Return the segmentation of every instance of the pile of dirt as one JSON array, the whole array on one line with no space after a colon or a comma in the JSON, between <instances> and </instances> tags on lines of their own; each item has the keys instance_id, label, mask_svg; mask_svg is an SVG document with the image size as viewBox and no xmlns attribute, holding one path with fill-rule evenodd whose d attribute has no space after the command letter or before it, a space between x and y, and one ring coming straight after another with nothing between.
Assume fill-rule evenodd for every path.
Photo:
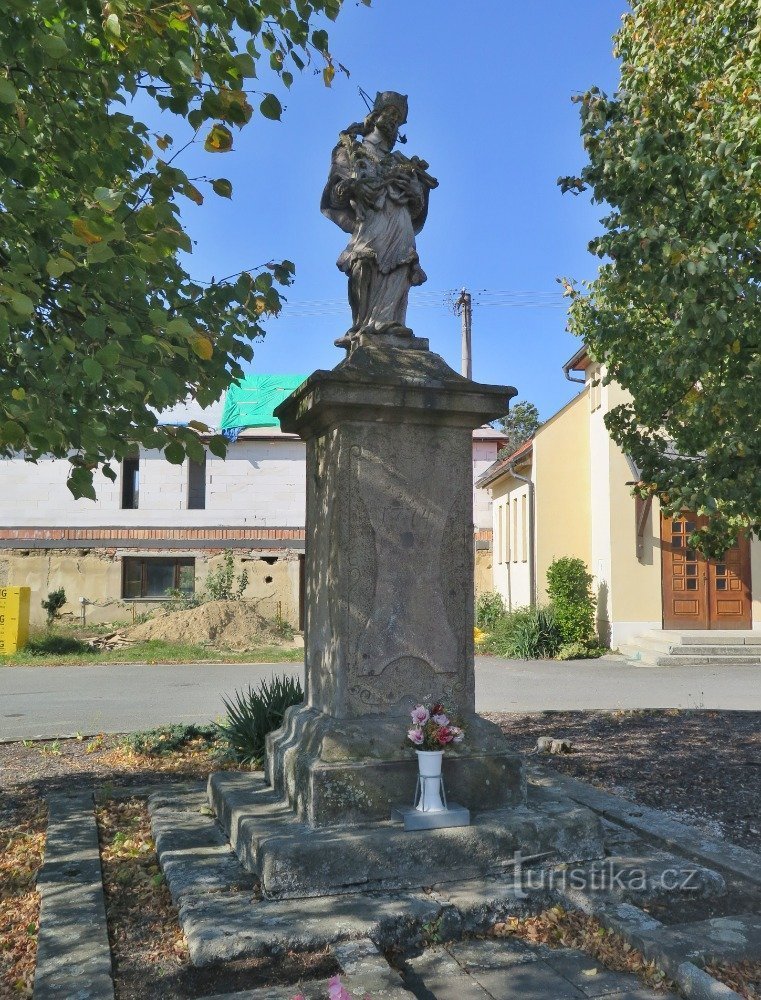
<instances>
[{"instance_id":1,"label":"pile of dirt","mask_svg":"<svg viewBox=\"0 0 761 1000\"><path fill-rule=\"evenodd\" d=\"M135 641L159 640L171 643L193 645L205 645L235 651L245 651L260 646L292 644L278 635L273 625L260 615L251 601L210 601L193 608L171 612L160 612L147 621L124 630L124 634L128 640Z\"/></svg>"}]
</instances>

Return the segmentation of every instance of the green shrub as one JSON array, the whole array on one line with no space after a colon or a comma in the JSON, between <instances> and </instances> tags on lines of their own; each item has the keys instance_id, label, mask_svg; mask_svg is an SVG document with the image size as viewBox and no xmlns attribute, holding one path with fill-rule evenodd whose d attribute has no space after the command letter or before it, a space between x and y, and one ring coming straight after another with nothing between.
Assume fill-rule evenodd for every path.
<instances>
[{"instance_id":1,"label":"green shrub","mask_svg":"<svg viewBox=\"0 0 761 1000\"><path fill-rule=\"evenodd\" d=\"M593 578L582 559L571 557L564 557L553 560L547 571L547 592L554 611L562 644L581 644L590 645L596 641L595 617L596 611L596 600L591 588Z\"/></svg>"},{"instance_id":2,"label":"green shrub","mask_svg":"<svg viewBox=\"0 0 761 1000\"><path fill-rule=\"evenodd\" d=\"M487 632L492 631L499 621L505 617L506 610L502 596L495 592L485 592L479 596L476 602L476 626Z\"/></svg>"},{"instance_id":3,"label":"green shrub","mask_svg":"<svg viewBox=\"0 0 761 1000\"><path fill-rule=\"evenodd\" d=\"M486 651L509 658L530 659L549 658L554 657L561 644L560 636L552 609L548 607L524 607L508 613L498 622L488 637L484 645Z\"/></svg>"},{"instance_id":4,"label":"green shrub","mask_svg":"<svg viewBox=\"0 0 761 1000\"><path fill-rule=\"evenodd\" d=\"M556 655L556 659L561 660L588 659L598 658L604 653L600 647L577 642L562 645Z\"/></svg>"},{"instance_id":5,"label":"green shrub","mask_svg":"<svg viewBox=\"0 0 761 1000\"><path fill-rule=\"evenodd\" d=\"M218 729L216 725L174 724L147 731L141 731L129 734L123 738L122 743L126 746L138 753L150 756L164 756L176 751L184 749L192 742L201 739L211 747L218 738Z\"/></svg>"},{"instance_id":6,"label":"green shrub","mask_svg":"<svg viewBox=\"0 0 761 1000\"><path fill-rule=\"evenodd\" d=\"M47 621L50 625L58 615L59 611L66 603L66 598L65 589L62 587L54 591L49 592L46 600L41 600L41 605L47 613Z\"/></svg>"},{"instance_id":7,"label":"green shrub","mask_svg":"<svg viewBox=\"0 0 761 1000\"><path fill-rule=\"evenodd\" d=\"M25 648L31 655L37 656L76 654L93 654L97 651L87 644L73 637L51 633L30 640Z\"/></svg>"},{"instance_id":8,"label":"green shrub","mask_svg":"<svg viewBox=\"0 0 761 1000\"><path fill-rule=\"evenodd\" d=\"M204 587L203 598L208 601L225 600L240 600L248 584L248 573L245 568L237 578L234 573L234 557L231 549L224 552L223 562L208 572Z\"/></svg>"},{"instance_id":9,"label":"green shrub","mask_svg":"<svg viewBox=\"0 0 761 1000\"><path fill-rule=\"evenodd\" d=\"M256 692L249 684L247 693L237 691L232 700L223 699L227 712L227 722L217 727L218 733L226 742L233 757L240 762L255 765L260 763L264 755L266 734L281 726L286 709L302 702L304 697L300 679L283 675L262 680Z\"/></svg>"}]
</instances>

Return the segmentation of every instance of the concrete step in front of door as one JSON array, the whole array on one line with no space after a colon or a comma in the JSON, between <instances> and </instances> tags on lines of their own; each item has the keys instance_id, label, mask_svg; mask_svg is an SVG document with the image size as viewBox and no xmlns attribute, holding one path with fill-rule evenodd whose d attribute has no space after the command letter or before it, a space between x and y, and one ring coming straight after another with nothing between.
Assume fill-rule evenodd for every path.
<instances>
[{"instance_id":1,"label":"concrete step in front of door","mask_svg":"<svg viewBox=\"0 0 761 1000\"><path fill-rule=\"evenodd\" d=\"M620 651L631 663L650 666L683 666L745 664L761 666L761 631L735 631L725 630L709 632L703 630L686 633L671 631L652 630L634 638L629 642L621 644Z\"/></svg>"}]
</instances>

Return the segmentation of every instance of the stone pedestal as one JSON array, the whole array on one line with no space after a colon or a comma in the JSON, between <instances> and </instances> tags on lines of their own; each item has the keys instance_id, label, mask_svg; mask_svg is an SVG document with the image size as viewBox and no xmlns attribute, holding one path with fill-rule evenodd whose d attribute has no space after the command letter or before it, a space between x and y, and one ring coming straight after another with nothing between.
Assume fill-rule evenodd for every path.
<instances>
[{"instance_id":1,"label":"stone pedestal","mask_svg":"<svg viewBox=\"0 0 761 1000\"><path fill-rule=\"evenodd\" d=\"M285 431L298 433L307 443L305 705L289 709L281 729L267 737L265 776L216 774L209 781L209 801L243 865L259 875L266 896L294 897L431 885L435 881L473 878L510 867L514 852L569 861L599 857L603 849L599 821L592 813L567 801L527 802L522 762L510 749L498 727L477 716L474 709L472 429L505 413L513 388L477 384L458 375L420 339L372 338L360 343L335 370L315 372L275 411ZM443 775L448 797L471 811L471 826L410 832L391 822L392 811L412 804L418 760L406 738L412 706L441 699L463 718L466 741L445 753Z\"/></svg>"},{"instance_id":2,"label":"stone pedestal","mask_svg":"<svg viewBox=\"0 0 761 1000\"><path fill-rule=\"evenodd\" d=\"M416 703L443 700L465 719L466 743L446 754L444 776L449 797L474 811L522 803L525 795L520 765L497 728L474 714L472 429L507 412L512 387L479 385L457 374L420 339L395 340L370 337L333 371L317 371L275 411L285 431L298 433L307 443L306 644L306 706L291 710L282 729L268 739L266 774L276 790L286 796L298 818L314 826L388 820L392 806L409 802L415 787L416 759L412 746L404 746L410 710Z\"/></svg>"}]
</instances>

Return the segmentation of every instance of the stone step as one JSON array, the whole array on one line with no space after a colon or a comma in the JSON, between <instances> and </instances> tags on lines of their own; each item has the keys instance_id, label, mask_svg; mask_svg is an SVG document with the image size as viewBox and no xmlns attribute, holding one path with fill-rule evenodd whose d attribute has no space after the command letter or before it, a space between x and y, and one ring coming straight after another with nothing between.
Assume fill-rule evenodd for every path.
<instances>
[{"instance_id":1,"label":"stone step","mask_svg":"<svg viewBox=\"0 0 761 1000\"><path fill-rule=\"evenodd\" d=\"M732 645L690 644L671 646L668 651L671 656L688 656L731 657L738 656L754 658L761 663L761 646L756 650L751 646L740 644Z\"/></svg>"},{"instance_id":2,"label":"stone step","mask_svg":"<svg viewBox=\"0 0 761 1000\"><path fill-rule=\"evenodd\" d=\"M673 645L733 645L738 644L756 646L761 645L761 630L732 630L728 629L716 630L690 630L682 631L653 629L636 636L631 641L635 643L645 640L661 641Z\"/></svg>"},{"instance_id":3,"label":"stone step","mask_svg":"<svg viewBox=\"0 0 761 1000\"><path fill-rule=\"evenodd\" d=\"M756 655L746 656L684 656L668 655L656 657L656 665L668 667L703 666L709 665L716 666L738 665L742 664L761 667L761 656Z\"/></svg>"},{"instance_id":4,"label":"stone step","mask_svg":"<svg viewBox=\"0 0 761 1000\"><path fill-rule=\"evenodd\" d=\"M418 889L446 879L467 879L486 875L511 863L517 850L526 855L541 854L567 862L602 856L603 847L598 817L586 810L574 808L567 800L540 801L524 806L486 810L473 814L471 825L428 830L424 836L411 836L401 823L392 822L312 828L297 820L274 791L254 774L220 771L209 776L209 799L243 866L260 875L265 896L272 898L304 897L329 893Z\"/></svg>"}]
</instances>

